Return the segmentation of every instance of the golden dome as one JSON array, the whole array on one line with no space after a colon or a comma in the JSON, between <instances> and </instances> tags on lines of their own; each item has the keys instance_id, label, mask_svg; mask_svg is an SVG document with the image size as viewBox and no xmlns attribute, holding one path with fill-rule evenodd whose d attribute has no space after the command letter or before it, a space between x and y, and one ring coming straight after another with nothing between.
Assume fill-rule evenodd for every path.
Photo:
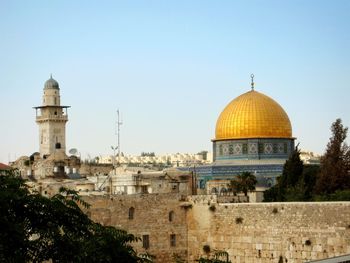
<instances>
[{"instance_id":1,"label":"golden dome","mask_svg":"<svg viewBox=\"0 0 350 263\"><path fill-rule=\"evenodd\" d=\"M263 94L253 90L241 95L230 102L222 112L219 117L216 126L216 137L214 140L240 139L247 138L292 138L292 130L290 121L287 114L279 104L269 97Z\"/></svg>"}]
</instances>

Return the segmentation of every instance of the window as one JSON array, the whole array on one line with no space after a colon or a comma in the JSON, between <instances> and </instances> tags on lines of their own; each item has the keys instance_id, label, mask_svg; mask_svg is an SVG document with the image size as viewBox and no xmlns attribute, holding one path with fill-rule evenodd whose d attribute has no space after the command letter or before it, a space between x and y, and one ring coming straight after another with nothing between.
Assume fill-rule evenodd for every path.
<instances>
[{"instance_id":1,"label":"window","mask_svg":"<svg viewBox=\"0 0 350 263\"><path fill-rule=\"evenodd\" d=\"M170 237L170 245L171 247L175 247L176 245L176 235L175 234L171 234Z\"/></svg>"},{"instance_id":2,"label":"window","mask_svg":"<svg viewBox=\"0 0 350 263\"><path fill-rule=\"evenodd\" d=\"M221 195L225 195L227 193L227 189L225 188L221 188L220 193Z\"/></svg>"},{"instance_id":3,"label":"window","mask_svg":"<svg viewBox=\"0 0 350 263\"><path fill-rule=\"evenodd\" d=\"M169 220L171 223L174 219L174 211L170 211L169 214Z\"/></svg>"},{"instance_id":4,"label":"window","mask_svg":"<svg viewBox=\"0 0 350 263\"><path fill-rule=\"evenodd\" d=\"M141 185L141 193L148 193L148 189L147 185L143 185L142 187Z\"/></svg>"},{"instance_id":5,"label":"window","mask_svg":"<svg viewBox=\"0 0 350 263\"><path fill-rule=\"evenodd\" d=\"M278 145L277 144L273 144L273 153L278 153Z\"/></svg>"},{"instance_id":6,"label":"window","mask_svg":"<svg viewBox=\"0 0 350 263\"><path fill-rule=\"evenodd\" d=\"M230 144L229 147L229 153L230 155L234 154L234 151L233 144Z\"/></svg>"},{"instance_id":7,"label":"window","mask_svg":"<svg viewBox=\"0 0 350 263\"><path fill-rule=\"evenodd\" d=\"M223 145L219 145L219 155L223 155Z\"/></svg>"},{"instance_id":8,"label":"window","mask_svg":"<svg viewBox=\"0 0 350 263\"><path fill-rule=\"evenodd\" d=\"M248 152L248 147L247 143L244 143L243 146L243 154L247 154Z\"/></svg>"},{"instance_id":9,"label":"window","mask_svg":"<svg viewBox=\"0 0 350 263\"><path fill-rule=\"evenodd\" d=\"M143 244L143 248L148 249L150 245L149 242L149 235L143 235L142 238Z\"/></svg>"},{"instance_id":10,"label":"window","mask_svg":"<svg viewBox=\"0 0 350 263\"><path fill-rule=\"evenodd\" d=\"M129 212L128 216L129 220L135 219L134 218L135 208L131 207L130 209L129 207Z\"/></svg>"}]
</instances>

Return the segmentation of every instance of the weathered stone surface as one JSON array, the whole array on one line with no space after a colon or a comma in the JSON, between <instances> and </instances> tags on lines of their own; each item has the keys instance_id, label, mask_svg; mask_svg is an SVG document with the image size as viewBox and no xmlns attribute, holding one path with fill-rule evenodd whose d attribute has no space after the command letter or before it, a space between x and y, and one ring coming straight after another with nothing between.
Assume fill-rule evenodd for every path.
<instances>
[{"instance_id":1,"label":"weathered stone surface","mask_svg":"<svg viewBox=\"0 0 350 263\"><path fill-rule=\"evenodd\" d=\"M153 194L151 195L138 195L103 197L86 197L87 201L93 205L90 211L92 218L105 224L120 227L138 236L149 234L150 246L148 250L142 249L142 242L135 243L135 248L140 252L148 252L157 256L155 262L173 262L173 255L177 254L190 263L204 254L203 245L209 245L211 249L218 249L227 251L232 262L278 262L281 256L284 262L300 263L306 260L318 259L350 253L350 202L298 203L262 203L222 204L216 203L215 197L209 196L190 196L186 203L178 194ZM170 234L176 234L176 247L170 245ZM128 216L130 206L135 208L134 219L130 220ZM174 221L169 221L169 211L175 211ZM215 204L215 211L208 208Z\"/></svg>"},{"instance_id":2,"label":"weathered stone surface","mask_svg":"<svg viewBox=\"0 0 350 263\"><path fill-rule=\"evenodd\" d=\"M202 239L213 249L218 249L222 247L220 240L223 236L226 241L227 251L234 262L278 262L281 255L285 262L304 262L305 260L318 259L350 253L350 230L349 226L350 220L350 202L297 203L269 203L249 204L245 203L239 204L216 204L216 209L214 213L208 210L204 200L200 203L196 203L191 211L187 214L188 230L188 235L191 240L197 240L197 243L189 242L188 250L189 262L193 262L196 258L195 255L201 254L203 244ZM242 218L242 223L237 223L235 218ZM232 239L226 239L229 235ZM218 231L216 226L220 226Z\"/></svg>"},{"instance_id":3,"label":"weathered stone surface","mask_svg":"<svg viewBox=\"0 0 350 263\"><path fill-rule=\"evenodd\" d=\"M145 250L142 246L142 241L133 244L136 250L141 253L147 252L156 256L155 262L173 262L173 255L176 254L182 258L187 259L187 251L188 243L186 216L187 210L181 206L181 195L175 194L146 194L144 195L122 195L106 197L85 197L84 199L92 205L89 212L93 219L106 225L111 225L122 228L135 235L141 238L144 235L149 235L149 248ZM176 246L170 246L170 234L176 234ZM135 210L133 219L129 219L129 210L132 206ZM173 221L169 221L169 212L174 211Z\"/></svg>"}]
</instances>

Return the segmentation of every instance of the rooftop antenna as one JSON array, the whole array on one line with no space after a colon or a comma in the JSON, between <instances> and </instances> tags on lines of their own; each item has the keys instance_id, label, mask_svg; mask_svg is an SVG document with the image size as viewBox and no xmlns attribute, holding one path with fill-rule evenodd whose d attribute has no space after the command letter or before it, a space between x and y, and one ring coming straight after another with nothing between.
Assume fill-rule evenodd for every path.
<instances>
[{"instance_id":1,"label":"rooftop antenna","mask_svg":"<svg viewBox=\"0 0 350 263\"><path fill-rule=\"evenodd\" d=\"M254 90L254 74L251 74L251 88L253 92Z\"/></svg>"},{"instance_id":2,"label":"rooftop antenna","mask_svg":"<svg viewBox=\"0 0 350 263\"><path fill-rule=\"evenodd\" d=\"M120 163L120 148L121 150L120 145L120 127L123 123L121 119L120 118L120 113L118 108L117 113L117 139L118 155L118 166Z\"/></svg>"}]
</instances>

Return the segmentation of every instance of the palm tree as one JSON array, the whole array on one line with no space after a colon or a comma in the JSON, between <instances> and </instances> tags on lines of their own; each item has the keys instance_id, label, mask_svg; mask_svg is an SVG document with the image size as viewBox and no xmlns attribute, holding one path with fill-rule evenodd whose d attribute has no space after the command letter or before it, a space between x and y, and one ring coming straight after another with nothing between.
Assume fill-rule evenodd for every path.
<instances>
[{"instance_id":1,"label":"palm tree","mask_svg":"<svg viewBox=\"0 0 350 263\"><path fill-rule=\"evenodd\" d=\"M242 192L247 196L248 191L250 191L255 190L255 186L257 182L256 176L249 172L244 172L241 174L237 175L234 179L230 181L230 185L229 185L232 190L232 191L241 192Z\"/></svg>"}]
</instances>

